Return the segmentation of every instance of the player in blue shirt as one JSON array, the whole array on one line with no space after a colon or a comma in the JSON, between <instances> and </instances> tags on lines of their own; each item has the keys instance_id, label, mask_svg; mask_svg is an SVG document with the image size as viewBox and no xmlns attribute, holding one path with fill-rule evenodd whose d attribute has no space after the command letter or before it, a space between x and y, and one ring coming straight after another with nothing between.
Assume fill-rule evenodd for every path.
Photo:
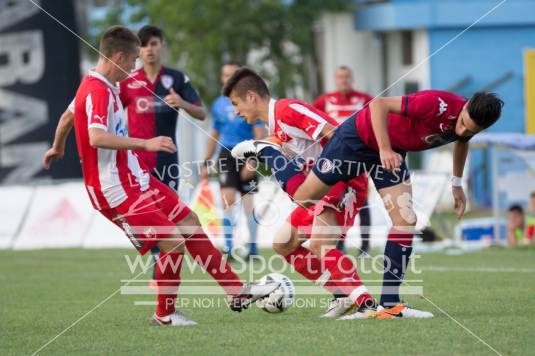
<instances>
[{"instance_id":1,"label":"player in blue shirt","mask_svg":"<svg viewBox=\"0 0 535 356\"><path fill-rule=\"evenodd\" d=\"M256 236L257 232L257 224L252 213L253 207L253 195L257 190L257 181L254 169L248 169L244 163L233 158L231 154L231 149L240 142L254 138L259 139L265 136L263 124L259 122L253 125L248 124L245 119L234 114L234 107L228 97L220 96L213 103L211 109L212 125L211 138L207 144L207 150L204 158L208 165L215 167L218 171L222 199L224 206L223 220L226 249L230 256L233 249L233 237L232 230L238 214L235 205L237 192L241 193L241 203L247 217L249 232L251 237L248 257L257 254ZM221 69L221 80L223 85L240 66L234 62L226 62ZM217 145L221 146L218 161L208 163L216 151ZM208 171L205 165L201 173L202 179L208 179Z\"/></svg>"}]
</instances>

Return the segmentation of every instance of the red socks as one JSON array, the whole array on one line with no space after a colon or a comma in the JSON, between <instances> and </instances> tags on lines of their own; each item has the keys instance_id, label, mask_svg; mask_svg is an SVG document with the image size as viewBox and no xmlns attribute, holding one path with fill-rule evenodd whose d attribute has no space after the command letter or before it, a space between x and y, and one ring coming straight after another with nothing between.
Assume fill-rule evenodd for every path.
<instances>
[{"instance_id":1,"label":"red socks","mask_svg":"<svg viewBox=\"0 0 535 356\"><path fill-rule=\"evenodd\" d=\"M239 294L243 288L243 284L238 276L234 272L229 264L224 260L222 255L218 249L211 242L206 234L203 233L199 234L194 234L185 239L185 245L192 258L207 272L215 279L228 295L232 295Z\"/></svg>"},{"instance_id":2,"label":"red socks","mask_svg":"<svg viewBox=\"0 0 535 356\"><path fill-rule=\"evenodd\" d=\"M315 282L321 276L323 272L320 260L311 251L304 247L299 246L296 250L285 256L286 261L293 266L295 270L306 278L310 280Z\"/></svg>"},{"instance_id":3,"label":"red socks","mask_svg":"<svg viewBox=\"0 0 535 356\"><path fill-rule=\"evenodd\" d=\"M160 256L155 266L155 277L158 288L157 303L156 314L161 317L171 314L175 311L175 303L180 282L180 273L183 257L183 253L168 253L160 252Z\"/></svg>"},{"instance_id":4,"label":"red socks","mask_svg":"<svg viewBox=\"0 0 535 356\"><path fill-rule=\"evenodd\" d=\"M373 300L366 287L362 283L353 263L349 257L335 248L333 248L326 253L322 261L330 274L327 279L329 283L336 286L342 293L350 298L358 307L369 300Z\"/></svg>"},{"instance_id":5,"label":"red socks","mask_svg":"<svg viewBox=\"0 0 535 356\"><path fill-rule=\"evenodd\" d=\"M354 266L351 260L344 254L335 248L331 250L325 255L323 267L321 260L307 248L300 246L296 250L285 256L286 261L293 266L296 271L308 279L320 285L330 292L336 295L343 294L349 297L359 306L367 300L373 300L367 290L362 284Z\"/></svg>"}]
</instances>

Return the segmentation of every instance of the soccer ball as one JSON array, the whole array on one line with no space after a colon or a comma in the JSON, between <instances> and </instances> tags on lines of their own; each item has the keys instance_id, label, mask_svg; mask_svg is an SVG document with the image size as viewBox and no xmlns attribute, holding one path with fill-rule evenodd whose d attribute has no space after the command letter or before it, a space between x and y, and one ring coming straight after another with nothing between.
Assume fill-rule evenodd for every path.
<instances>
[{"instance_id":1,"label":"soccer ball","mask_svg":"<svg viewBox=\"0 0 535 356\"><path fill-rule=\"evenodd\" d=\"M279 282L280 286L276 289L268 296L257 301L256 302L256 306L269 313L279 313L284 311L291 307L295 300L295 288L293 282L287 277L278 273L272 273L265 276L259 281L260 283L273 282Z\"/></svg>"}]
</instances>

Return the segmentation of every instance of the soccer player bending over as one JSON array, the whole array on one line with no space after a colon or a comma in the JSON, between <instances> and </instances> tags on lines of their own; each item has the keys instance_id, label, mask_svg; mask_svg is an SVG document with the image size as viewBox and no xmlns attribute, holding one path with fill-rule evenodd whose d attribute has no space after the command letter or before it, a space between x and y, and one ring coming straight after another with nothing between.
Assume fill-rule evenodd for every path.
<instances>
[{"instance_id":1,"label":"soccer player bending over","mask_svg":"<svg viewBox=\"0 0 535 356\"><path fill-rule=\"evenodd\" d=\"M352 260L345 254L335 247L337 242L345 237L347 230L353 226L355 217L366 198L367 190L367 175L361 174L346 182L340 182L331 187L325 197L321 197L310 209L298 207L292 212L276 236L273 243L274 250L281 255L301 274L308 279L322 286L336 296L323 317L350 319L363 319L374 317L376 313L376 303L362 283ZM266 84L260 76L248 68L242 68L237 70L224 86L223 94L229 97L235 106L235 113L245 118L250 124L260 121L266 123L272 139L281 144L284 151L304 167L311 166L334 131L338 123L326 114L303 101L291 99L272 100ZM343 317L354 305L357 312ZM310 238L310 249L305 248L302 243ZM345 205L345 209L337 209L341 205ZM277 165L276 161L269 164ZM268 142L269 147L274 144Z\"/></svg>"},{"instance_id":2,"label":"soccer player bending over","mask_svg":"<svg viewBox=\"0 0 535 356\"><path fill-rule=\"evenodd\" d=\"M180 269L185 249L219 283L228 295L231 309L240 311L255 300L271 293L279 284L243 284L205 234L196 215L180 199L176 193L166 185L149 174L149 170L131 150L176 153L176 147L170 137L160 136L149 139L128 137L124 119L124 112L115 83L125 79L133 68L139 52L139 40L129 29L115 25L105 32L100 42L100 55L97 67L82 80L75 97L74 124L77 146L86 188L93 207L124 231L141 255L157 245L161 251L156 267L156 278L158 289L156 312L151 319L152 325L192 325L196 324L174 308L180 281ZM56 132L55 142L61 146L70 130L69 123L63 123ZM45 165L62 156L45 156ZM54 151L63 152L63 147L56 147Z\"/></svg>"},{"instance_id":3,"label":"soccer player bending over","mask_svg":"<svg viewBox=\"0 0 535 356\"><path fill-rule=\"evenodd\" d=\"M270 165L276 159L278 167L270 166L284 188L298 202L309 206L311 200L320 199L338 182L347 182L365 171L373 179L375 186L382 198L393 224L386 243L382 294L378 311L378 318L406 317L411 318L432 318L431 313L414 309L400 302L399 290L411 255L416 216L412 204L412 190L409 171L405 162L406 152L427 150L453 142L453 176L451 181L456 213L459 218L465 213L466 199L461 183L461 179L468 151L470 138L496 122L500 116L503 103L494 93L477 92L469 100L447 91L428 90L404 96L377 98L362 110L354 114L336 129L310 173L306 176L295 163L285 158L278 146L259 141L247 141L234 148L233 153L238 158L255 155Z\"/></svg>"}]
</instances>

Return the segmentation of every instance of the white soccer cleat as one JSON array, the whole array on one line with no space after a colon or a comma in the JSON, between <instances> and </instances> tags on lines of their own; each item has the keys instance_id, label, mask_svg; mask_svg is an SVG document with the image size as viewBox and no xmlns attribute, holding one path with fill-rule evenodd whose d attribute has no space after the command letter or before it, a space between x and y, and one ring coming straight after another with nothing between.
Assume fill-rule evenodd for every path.
<instances>
[{"instance_id":1,"label":"white soccer cleat","mask_svg":"<svg viewBox=\"0 0 535 356\"><path fill-rule=\"evenodd\" d=\"M341 320L372 319L376 318L377 314L377 308L375 300L367 300L359 307L355 313L345 315L340 317L336 320Z\"/></svg>"},{"instance_id":2,"label":"white soccer cleat","mask_svg":"<svg viewBox=\"0 0 535 356\"><path fill-rule=\"evenodd\" d=\"M342 297L340 298L335 298L330 301L326 312L319 317L323 318L338 318L345 314L354 307L355 304L347 297Z\"/></svg>"},{"instance_id":3,"label":"white soccer cleat","mask_svg":"<svg viewBox=\"0 0 535 356\"><path fill-rule=\"evenodd\" d=\"M251 157L257 157L258 153L262 150L267 147L271 147L275 149L280 151L281 147L275 143L265 140L247 140L237 144L231 151L231 153L234 158L244 160Z\"/></svg>"},{"instance_id":4,"label":"white soccer cleat","mask_svg":"<svg viewBox=\"0 0 535 356\"><path fill-rule=\"evenodd\" d=\"M338 320L347 320L366 319L372 319L376 318L377 312L378 311L374 308L370 308L366 307L360 309L354 313L346 315L345 315L337 319Z\"/></svg>"},{"instance_id":5,"label":"white soccer cleat","mask_svg":"<svg viewBox=\"0 0 535 356\"><path fill-rule=\"evenodd\" d=\"M164 317L160 317L155 314L151 317L150 324L154 326L190 326L197 325L197 322L189 319L178 310Z\"/></svg>"},{"instance_id":6,"label":"white soccer cleat","mask_svg":"<svg viewBox=\"0 0 535 356\"><path fill-rule=\"evenodd\" d=\"M266 283L252 282L244 285L242 292L240 294L229 296L228 301L229 306L231 310L240 312L244 309L246 309L253 303L260 299L268 296L280 286L280 282L268 282Z\"/></svg>"},{"instance_id":7,"label":"white soccer cleat","mask_svg":"<svg viewBox=\"0 0 535 356\"><path fill-rule=\"evenodd\" d=\"M406 318L422 319L433 318L434 316L431 312L423 311L415 309L403 304L398 304L387 309L380 305L377 310L377 318L380 319Z\"/></svg>"}]
</instances>

